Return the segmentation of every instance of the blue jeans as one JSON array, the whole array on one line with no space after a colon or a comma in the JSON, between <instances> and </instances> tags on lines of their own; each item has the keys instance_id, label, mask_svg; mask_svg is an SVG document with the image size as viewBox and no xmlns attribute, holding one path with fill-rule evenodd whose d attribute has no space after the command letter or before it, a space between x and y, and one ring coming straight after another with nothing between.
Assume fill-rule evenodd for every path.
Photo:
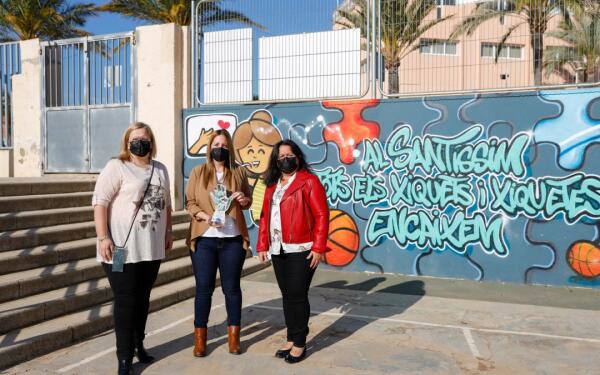
<instances>
[{"instance_id":1,"label":"blue jeans","mask_svg":"<svg viewBox=\"0 0 600 375\"><path fill-rule=\"evenodd\" d=\"M196 281L195 310L194 327L199 328L206 328L210 314L212 297L215 287L217 269L219 270L222 290L224 294L229 325L239 326L241 322L242 294L240 284L241 274L246 255L243 245L243 240L241 236L230 238L221 238L199 237L196 242L195 252L190 252L191 259Z\"/></svg>"}]
</instances>

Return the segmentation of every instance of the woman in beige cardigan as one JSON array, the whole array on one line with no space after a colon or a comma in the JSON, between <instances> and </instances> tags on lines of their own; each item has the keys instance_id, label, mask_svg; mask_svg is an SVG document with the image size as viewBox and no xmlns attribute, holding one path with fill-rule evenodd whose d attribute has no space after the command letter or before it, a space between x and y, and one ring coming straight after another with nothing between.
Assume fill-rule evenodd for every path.
<instances>
[{"instance_id":1,"label":"woman in beige cardigan","mask_svg":"<svg viewBox=\"0 0 600 375\"><path fill-rule=\"evenodd\" d=\"M242 296L240 285L241 272L249 244L249 235L242 210L248 209L252 203L250 190L245 172L236 166L235 155L230 149L232 142L230 134L225 129L214 132L208 144L207 162L194 168L191 173L186 192L186 209L192 217L187 239L196 281L195 312L195 343L193 354L197 357L204 357L206 350L207 326L211 305L211 298L215 287L216 271L219 270L222 290L225 296L228 319L228 334L229 352L233 354L241 354L239 338L241 316ZM223 217L215 214L216 207L212 197L226 192L221 198L230 198L231 202Z\"/></svg>"}]
</instances>

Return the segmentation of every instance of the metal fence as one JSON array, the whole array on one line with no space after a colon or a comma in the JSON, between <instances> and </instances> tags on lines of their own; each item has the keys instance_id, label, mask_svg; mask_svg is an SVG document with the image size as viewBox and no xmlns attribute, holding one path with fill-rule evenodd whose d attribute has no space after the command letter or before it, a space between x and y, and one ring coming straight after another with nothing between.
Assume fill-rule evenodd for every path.
<instances>
[{"instance_id":1,"label":"metal fence","mask_svg":"<svg viewBox=\"0 0 600 375\"><path fill-rule=\"evenodd\" d=\"M45 99L45 105L50 108L63 107L109 105L116 105L130 103L132 94L131 83L133 78L131 61L132 57L131 34L111 35L47 42L43 44L44 55Z\"/></svg>"},{"instance_id":2,"label":"metal fence","mask_svg":"<svg viewBox=\"0 0 600 375\"><path fill-rule=\"evenodd\" d=\"M343 3L339 0L305 0L300 2L284 0L260 0L251 2L240 0L196 1L193 7L193 79L194 95L197 104L231 102L305 100L325 97L344 98L364 96L369 89L371 66L370 55L372 32L371 22L372 10L370 6L360 10L364 18L364 23L343 26L336 21L339 17L336 11Z\"/></svg>"},{"instance_id":3,"label":"metal fence","mask_svg":"<svg viewBox=\"0 0 600 375\"><path fill-rule=\"evenodd\" d=\"M586 13L581 6L560 0L378 0L376 9L377 29L377 49L380 53L380 62L385 68L386 80L378 83L379 91L387 96L422 95L458 92L495 91L560 87L567 85L589 85L599 82L598 70L600 61L599 29L595 29L594 22L600 22L600 6L594 5L596 11Z\"/></svg>"},{"instance_id":4,"label":"metal fence","mask_svg":"<svg viewBox=\"0 0 600 375\"><path fill-rule=\"evenodd\" d=\"M594 85L600 81L600 2L593 0L326 0L321 1L261 0L250 2L238 0L218 1L219 12L212 1L195 1L193 22L194 68L194 85L197 104L233 102L302 100L321 98L428 95L432 94L514 90Z\"/></svg>"},{"instance_id":5,"label":"metal fence","mask_svg":"<svg viewBox=\"0 0 600 375\"><path fill-rule=\"evenodd\" d=\"M0 131L0 148L8 148L12 147L12 131L13 127L12 108L12 76L20 73L21 65L19 42L13 43L6 43L0 44Z\"/></svg>"},{"instance_id":6,"label":"metal fence","mask_svg":"<svg viewBox=\"0 0 600 375\"><path fill-rule=\"evenodd\" d=\"M100 170L111 156L117 154L120 135L134 118L134 78L135 39L133 32L46 42L42 44L43 73L44 87L42 101L44 105L43 122L45 134L45 172L95 172Z\"/></svg>"}]
</instances>

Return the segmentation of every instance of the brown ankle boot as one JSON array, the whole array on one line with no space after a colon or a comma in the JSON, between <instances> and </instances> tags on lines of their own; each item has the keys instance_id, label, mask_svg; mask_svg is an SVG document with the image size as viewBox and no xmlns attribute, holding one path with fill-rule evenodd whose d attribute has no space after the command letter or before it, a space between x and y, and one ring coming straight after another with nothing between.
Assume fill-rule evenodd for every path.
<instances>
[{"instance_id":1,"label":"brown ankle boot","mask_svg":"<svg viewBox=\"0 0 600 375\"><path fill-rule=\"evenodd\" d=\"M195 340L195 345L193 351L193 355L197 357L203 357L205 356L207 336L207 328L195 328L194 332Z\"/></svg>"},{"instance_id":2,"label":"brown ankle boot","mask_svg":"<svg viewBox=\"0 0 600 375\"><path fill-rule=\"evenodd\" d=\"M228 337L229 353L234 354L241 354L240 343L240 326L228 326Z\"/></svg>"}]
</instances>

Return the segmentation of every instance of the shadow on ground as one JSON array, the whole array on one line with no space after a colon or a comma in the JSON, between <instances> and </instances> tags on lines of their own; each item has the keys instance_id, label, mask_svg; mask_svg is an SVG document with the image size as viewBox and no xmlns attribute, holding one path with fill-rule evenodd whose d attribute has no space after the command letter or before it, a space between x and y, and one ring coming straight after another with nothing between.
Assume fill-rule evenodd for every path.
<instances>
[{"instance_id":1,"label":"shadow on ground","mask_svg":"<svg viewBox=\"0 0 600 375\"><path fill-rule=\"evenodd\" d=\"M378 285L386 281L386 277L375 277L364 281L355 283L349 283L345 280L333 281L313 286L310 293L313 299L319 288L336 289L365 292L353 295L352 299L336 298L327 298L328 309L334 309L344 314L327 327L315 335L307 341L308 354L314 353L330 347L349 337L359 330L378 319L386 318L400 314L418 301L425 293L424 282L417 280L404 282L380 289L376 289ZM241 345L244 352L254 345L276 334L285 328L283 321L282 303L281 297L254 305L246 306L242 311L242 320ZM174 354L183 351L188 351L191 357L194 343L193 331L188 334L171 341L149 349L152 355L156 357L155 363L165 359ZM207 356L218 347L227 344L227 322L223 321L219 325L209 326L209 338L221 337L217 340L207 344ZM390 293L407 295L401 305L387 305L383 308L379 308L381 302L375 302L374 293ZM133 365L135 373L141 373L150 366L137 363ZM345 316L349 314L360 315L368 315L369 319L365 318ZM269 319L273 317L273 309L281 317L277 320ZM315 312L311 316L317 316L321 312ZM360 314L355 312L360 306Z\"/></svg>"}]
</instances>

